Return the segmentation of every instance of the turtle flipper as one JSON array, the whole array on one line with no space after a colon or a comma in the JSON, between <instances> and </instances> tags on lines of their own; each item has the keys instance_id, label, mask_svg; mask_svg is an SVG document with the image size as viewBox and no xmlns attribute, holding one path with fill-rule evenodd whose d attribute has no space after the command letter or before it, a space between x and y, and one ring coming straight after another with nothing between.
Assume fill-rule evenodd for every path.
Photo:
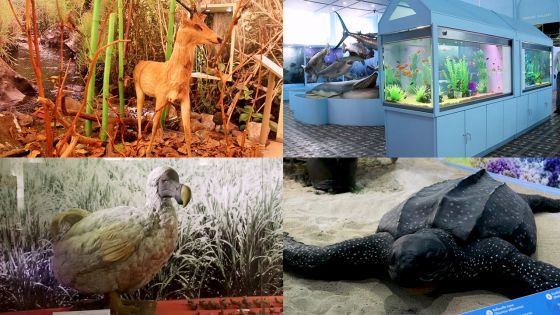
<instances>
[{"instance_id":1,"label":"turtle flipper","mask_svg":"<svg viewBox=\"0 0 560 315\"><path fill-rule=\"evenodd\" d=\"M533 212L534 213L545 212L556 213L560 212L560 199L555 199L549 198L541 195L519 194L529 205Z\"/></svg>"},{"instance_id":2,"label":"turtle flipper","mask_svg":"<svg viewBox=\"0 0 560 315\"><path fill-rule=\"evenodd\" d=\"M284 270L302 275L308 278L329 280L350 279L365 279L377 276L385 276L387 272L387 262L394 239L389 233L384 232L365 237L345 241L332 245L322 247L307 245L296 241L285 233L284 238L284 245L283 256Z\"/></svg>"},{"instance_id":3,"label":"turtle flipper","mask_svg":"<svg viewBox=\"0 0 560 315\"><path fill-rule=\"evenodd\" d=\"M534 259L518 251L516 247L503 239L494 237L476 241L468 247L465 252L460 255L459 261L454 276L458 278L457 280L466 280L475 281L476 283L505 289L510 288L515 288L511 295L516 296L522 296L532 294L546 290L560 287L560 269L552 265Z\"/></svg>"}]
</instances>

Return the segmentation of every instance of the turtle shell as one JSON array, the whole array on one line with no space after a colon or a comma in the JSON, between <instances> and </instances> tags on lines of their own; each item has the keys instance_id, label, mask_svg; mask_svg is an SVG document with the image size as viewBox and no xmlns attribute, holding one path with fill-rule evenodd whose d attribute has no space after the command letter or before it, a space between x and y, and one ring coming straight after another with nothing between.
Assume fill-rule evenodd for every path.
<instances>
[{"instance_id":1,"label":"turtle shell","mask_svg":"<svg viewBox=\"0 0 560 315\"><path fill-rule=\"evenodd\" d=\"M536 248L536 227L532 211L526 201L504 183L494 180L484 169L465 178L444 181L424 188L419 191L382 217L377 232L388 232L396 239L404 235L411 234L419 230L429 228L437 228L447 231L463 244L478 238L499 237L513 244L523 253L532 254Z\"/></svg>"}]
</instances>

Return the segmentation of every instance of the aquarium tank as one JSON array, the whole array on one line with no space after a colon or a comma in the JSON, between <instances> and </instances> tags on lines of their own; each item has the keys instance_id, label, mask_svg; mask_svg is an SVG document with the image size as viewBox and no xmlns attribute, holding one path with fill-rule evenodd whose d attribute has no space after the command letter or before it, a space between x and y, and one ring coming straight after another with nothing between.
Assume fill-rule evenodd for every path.
<instances>
[{"instance_id":1,"label":"aquarium tank","mask_svg":"<svg viewBox=\"0 0 560 315\"><path fill-rule=\"evenodd\" d=\"M552 64L551 47L526 43L523 43L522 48L522 84L524 91L535 89L551 85L551 70Z\"/></svg>"},{"instance_id":2,"label":"aquarium tank","mask_svg":"<svg viewBox=\"0 0 560 315\"><path fill-rule=\"evenodd\" d=\"M285 45L283 48L283 84L305 84L304 71L303 67L304 65L304 46Z\"/></svg>"},{"instance_id":3,"label":"aquarium tank","mask_svg":"<svg viewBox=\"0 0 560 315\"><path fill-rule=\"evenodd\" d=\"M385 88L384 91L386 103L398 105L413 106L417 109L433 111L432 84L432 41L430 37L430 29L424 29L419 34L416 30L409 33L400 33L389 35L384 38L384 58L383 63ZM423 38L403 38L403 36L410 36L421 35Z\"/></svg>"},{"instance_id":4,"label":"aquarium tank","mask_svg":"<svg viewBox=\"0 0 560 315\"><path fill-rule=\"evenodd\" d=\"M512 55L511 40L503 38L445 28L439 28L438 52L439 56L438 64L439 78L439 96L440 106L442 110L464 104L512 94L512 64L511 59Z\"/></svg>"}]
</instances>

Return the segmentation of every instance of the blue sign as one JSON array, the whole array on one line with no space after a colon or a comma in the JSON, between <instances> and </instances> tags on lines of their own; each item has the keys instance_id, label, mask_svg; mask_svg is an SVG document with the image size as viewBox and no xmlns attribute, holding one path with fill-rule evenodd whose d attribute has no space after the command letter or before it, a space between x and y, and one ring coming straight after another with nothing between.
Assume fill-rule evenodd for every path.
<instances>
[{"instance_id":1,"label":"blue sign","mask_svg":"<svg viewBox=\"0 0 560 315\"><path fill-rule=\"evenodd\" d=\"M461 314L463 315L560 315L560 288L550 290L546 291L509 301L474 311Z\"/></svg>"}]
</instances>

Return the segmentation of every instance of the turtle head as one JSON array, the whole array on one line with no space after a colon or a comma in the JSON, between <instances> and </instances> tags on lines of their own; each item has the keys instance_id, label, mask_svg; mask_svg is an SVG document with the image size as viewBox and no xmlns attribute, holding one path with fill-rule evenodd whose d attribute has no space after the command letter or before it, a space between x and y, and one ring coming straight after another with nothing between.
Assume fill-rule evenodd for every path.
<instances>
[{"instance_id":1,"label":"turtle head","mask_svg":"<svg viewBox=\"0 0 560 315\"><path fill-rule=\"evenodd\" d=\"M389 273L392 279L400 285L406 287L420 287L429 286L435 284L446 277L448 270L452 264L452 251L434 230L427 229L419 231L413 234L405 235L396 240L393 245L391 253L389 257Z\"/></svg>"}]
</instances>

